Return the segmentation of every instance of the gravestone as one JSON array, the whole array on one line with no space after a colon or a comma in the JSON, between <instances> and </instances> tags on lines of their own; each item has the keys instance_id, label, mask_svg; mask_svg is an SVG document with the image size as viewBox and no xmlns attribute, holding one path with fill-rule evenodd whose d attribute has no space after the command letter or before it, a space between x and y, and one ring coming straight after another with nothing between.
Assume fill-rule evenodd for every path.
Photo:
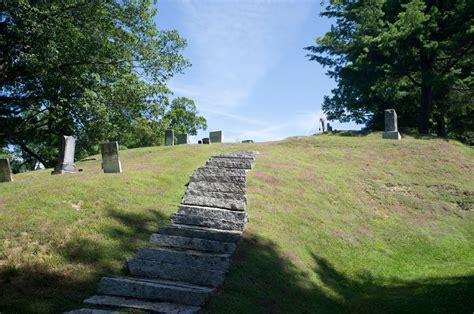
<instances>
[{"instance_id":1,"label":"gravestone","mask_svg":"<svg viewBox=\"0 0 474 314\"><path fill-rule=\"evenodd\" d=\"M198 144L202 144L202 140L198 140Z\"/></svg>"},{"instance_id":2,"label":"gravestone","mask_svg":"<svg viewBox=\"0 0 474 314\"><path fill-rule=\"evenodd\" d=\"M119 150L118 141L103 143L100 144L102 159L102 168L104 171L104 173L122 173L122 169L121 164L119 157Z\"/></svg>"},{"instance_id":3,"label":"gravestone","mask_svg":"<svg viewBox=\"0 0 474 314\"><path fill-rule=\"evenodd\" d=\"M203 138L202 141L203 144L211 144L212 143L210 139L211 138Z\"/></svg>"},{"instance_id":4,"label":"gravestone","mask_svg":"<svg viewBox=\"0 0 474 314\"><path fill-rule=\"evenodd\" d=\"M325 120L322 118L320 118L320 120L322 128L322 129L323 134L326 130L325 125Z\"/></svg>"},{"instance_id":5,"label":"gravestone","mask_svg":"<svg viewBox=\"0 0 474 314\"><path fill-rule=\"evenodd\" d=\"M209 138L212 144L213 143L222 143L223 141L223 131L214 131L209 133Z\"/></svg>"},{"instance_id":6,"label":"gravestone","mask_svg":"<svg viewBox=\"0 0 474 314\"><path fill-rule=\"evenodd\" d=\"M395 110L393 109L387 109L384 111L385 119L385 131L383 134L383 139L389 139L400 140L401 136L398 130L397 115Z\"/></svg>"},{"instance_id":7,"label":"gravestone","mask_svg":"<svg viewBox=\"0 0 474 314\"><path fill-rule=\"evenodd\" d=\"M0 159L0 182L12 182L13 180L10 166L9 159Z\"/></svg>"},{"instance_id":8,"label":"gravestone","mask_svg":"<svg viewBox=\"0 0 474 314\"><path fill-rule=\"evenodd\" d=\"M252 140L242 140L242 143L254 143L254 141Z\"/></svg>"},{"instance_id":9,"label":"gravestone","mask_svg":"<svg viewBox=\"0 0 474 314\"><path fill-rule=\"evenodd\" d=\"M60 143L58 161L56 166L52 174L73 173L76 171L76 167L74 163L75 143L75 138L72 136L62 136L60 139Z\"/></svg>"},{"instance_id":10,"label":"gravestone","mask_svg":"<svg viewBox=\"0 0 474 314\"><path fill-rule=\"evenodd\" d=\"M165 146L173 146L174 144L174 130L166 130L165 133Z\"/></svg>"},{"instance_id":11,"label":"gravestone","mask_svg":"<svg viewBox=\"0 0 474 314\"><path fill-rule=\"evenodd\" d=\"M189 142L189 137L187 133L182 133L184 134L178 134L177 137L177 142L178 146L180 144L188 144Z\"/></svg>"},{"instance_id":12,"label":"gravestone","mask_svg":"<svg viewBox=\"0 0 474 314\"><path fill-rule=\"evenodd\" d=\"M332 132L333 130L332 126L328 123L327 124L327 130L328 132Z\"/></svg>"}]
</instances>

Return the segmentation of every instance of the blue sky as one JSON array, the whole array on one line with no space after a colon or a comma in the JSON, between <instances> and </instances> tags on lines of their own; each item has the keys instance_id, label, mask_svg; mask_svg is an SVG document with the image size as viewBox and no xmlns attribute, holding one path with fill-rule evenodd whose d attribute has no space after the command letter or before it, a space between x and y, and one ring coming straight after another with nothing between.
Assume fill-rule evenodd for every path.
<instances>
[{"instance_id":1,"label":"blue sky","mask_svg":"<svg viewBox=\"0 0 474 314\"><path fill-rule=\"evenodd\" d=\"M183 52L193 65L181 75L177 75L168 83L175 96L184 96L194 100L201 114L207 118L208 129L199 133L197 137L191 138L193 142L208 135L208 131L223 130L226 143L249 139L260 141L279 140L290 136L307 135L318 132L318 119L323 116L321 105L324 96L329 94L335 83L325 75L325 70L318 63L307 61L305 47L313 44L316 37L325 33L330 27L330 20L318 16L321 9L320 1L292 0L160 0L158 4L158 14L155 20L160 29L175 29L187 40L188 46ZM361 129L354 124L341 124L335 121L331 124L337 129Z\"/></svg>"}]
</instances>

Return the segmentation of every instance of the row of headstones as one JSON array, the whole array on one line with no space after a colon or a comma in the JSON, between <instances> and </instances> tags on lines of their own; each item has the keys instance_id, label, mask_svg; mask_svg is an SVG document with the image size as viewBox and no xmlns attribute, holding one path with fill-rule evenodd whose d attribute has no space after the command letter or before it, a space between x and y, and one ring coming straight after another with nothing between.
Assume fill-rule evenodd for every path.
<instances>
[{"instance_id":1,"label":"row of headstones","mask_svg":"<svg viewBox=\"0 0 474 314\"><path fill-rule=\"evenodd\" d=\"M401 136L398 130L398 126L397 117L396 111L393 109L386 109L384 112L385 130L383 133L382 138L385 139L391 139L400 140ZM328 123L327 124L327 130L325 127L325 120L321 117L320 120L322 128L322 132L332 132L333 130L332 126Z\"/></svg>"},{"instance_id":2,"label":"row of headstones","mask_svg":"<svg viewBox=\"0 0 474 314\"><path fill-rule=\"evenodd\" d=\"M224 131L212 131L214 132L209 132L209 137L198 141L198 144L222 143L224 139L223 132ZM173 146L175 143L175 139L174 130L166 130L165 133L165 146ZM176 143L177 145L184 144L189 144L189 138L188 134L184 133L180 134L177 134L176 139Z\"/></svg>"},{"instance_id":3,"label":"row of headstones","mask_svg":"<svg viewBox=\"0 0 474 314\"><path fill-rule=\"evenodd\" d=\"M327 125L325 119L321 118L320 117L321 126L320 131L324 132L322 133L328 132L332 132L333 130L333 128L328 121Z\"/></svg>"},{"instance_id":4,"label":"row of headstones","mask_svg":"<svg viewBox=\"0 0 474 314\"><path fill-rule=\"evenodd\" d=\"M55 174L72 173L76 172L76 166L74 161L75 147L75 138L72 136L61 136L60 142L58 162L51 174ZM102 168L105 173L121 173L122 169L118 151L119 153L118 141L113 142L101 143L100 146L102 158ZM8 159L0 159L0 182L13 182L11 167Z\"/></svg>"}]
</instances>

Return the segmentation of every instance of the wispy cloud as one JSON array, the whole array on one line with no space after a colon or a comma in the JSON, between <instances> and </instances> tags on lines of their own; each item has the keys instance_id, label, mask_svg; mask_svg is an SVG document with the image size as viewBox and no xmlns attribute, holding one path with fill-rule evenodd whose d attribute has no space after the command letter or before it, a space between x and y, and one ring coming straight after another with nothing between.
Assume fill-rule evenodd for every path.
<instances>
[{"instance_id":1,"label":"wispy cloud","mask_svg":"<svg viewBox=\"0 0 474 314\"><path fill-rule=\"evenodd\" d=\"M279 60L285 52L285 45L298 30L299 24L294 22L304 19L310 12L301 1L282 0L276 1L257 1L253 0L231 1L189 0L180 2L180 9L189 45L194 54L193 67L193 84L183 87L178 83L173 86L175 90L182 88L186 95L198 97L200 107L205 109L218 108L235 109L249 96L256 84Z\"/></svg>"}]
</instances>

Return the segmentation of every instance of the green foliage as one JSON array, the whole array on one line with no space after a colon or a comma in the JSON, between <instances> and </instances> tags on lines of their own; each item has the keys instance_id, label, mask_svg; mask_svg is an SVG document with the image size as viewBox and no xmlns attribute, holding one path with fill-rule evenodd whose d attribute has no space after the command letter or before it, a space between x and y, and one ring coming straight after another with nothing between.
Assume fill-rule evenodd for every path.
<instances>
[{"instance_id":1,"label":"green foliage","mask_svg":"<svg viewBox=\"0 0 474 314\"><path fill-rule=\"evenodd\" d=\"M407 1L381 0L347 1L334 0L329 2L322 15L336 20L329 32L316 40L316 45L305 48L310 51L309 58L329 68L328 74L336 80L337 86L330 96L325 97L323 107L329 119L338 119L344 122L351 120L361 123L366 123L370 129L380 129L383 125L383 109L392 108L397 110L401 127L418 127L420 133L426 134L434 121L439 135L445 136L447 132L459 134L461 129L473 128L466 123L460 128L456 125L466 117L473 114L474 108L473 62L474 54L474 5L473 1L457 0L445 1L411 0ZM447 121L448 131L444 130Z\"/></svg>"},{"instance_id":2,"label":"green foliage","mask_svg":"<svg viewBox=\"0 0 474 314\"><path fill-rule=\"evenodd\" d=\"M51 1L33 1L11 0L0 2L0 84L0 147L14 146L18 156L30 166L38 161L47 166L54 164L57 154L57 144L59 135L75 135L78 140L76 149L77 159L97 151L97 145L102 141L124 139L130 147L158 144L165 111L170 93L165 83L175 74L180 72L190 64L180 53L186 44L176 31L166 31L158 30L153 20L156 12L152 5L154 1L114 1L110 0L90 1L55 0Z\"/></svg>"},{"instance_id":3,"label":"green foliage","mask_svg":"<svg viewBox=\"0 0 474 314\"><path fill-rule=\"evenodd\" d=\"M197 108L193 100L188 99L184 97L179 97L172 100L169 111L165 115L165 119L168 119L169 127L175 131L175 134L182 133L187 133L190 135L197 135L197 130L202 129L207 130L207 123L205 118L201 116L198 116Z\"/></svg>"}]
</instances>

